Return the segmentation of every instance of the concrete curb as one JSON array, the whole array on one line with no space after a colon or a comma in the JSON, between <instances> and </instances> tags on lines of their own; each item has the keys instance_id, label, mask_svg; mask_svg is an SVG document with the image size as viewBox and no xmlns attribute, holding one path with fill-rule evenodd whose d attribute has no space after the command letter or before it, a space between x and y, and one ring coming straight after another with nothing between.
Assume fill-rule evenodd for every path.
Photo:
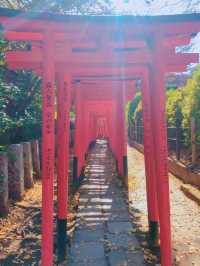
<instances>
[{"instance_id":1,"label":"concrete curb","mask_svg":"<svg viewBox=\"0 0 200 266\"><path fill-rule=\"evenodd\" d=\"M200 189L199 191L200 185L200 174L196 174L189 171L182 163L178 162L177 161L170 158L168 158L168 165L170 173L182 180L185 184L181 185L181 189L187 197L193 200L198 204L200 205ZM129 145L137 150L142 153L144 153L144 150L143 145L139 144L134 142Z\"/></svg>"},{"instance_id":2,"label":"concrete curb","mask_svg":"<svg viewBox=\"0 0 200 266\"><path fill-rule=\"evenodd\" d=\"M199 189L200 187L200 174L196 173L194 173L188 170L185 165L184 165L180 162L177 161L171 158L168 158L168 162L169 172L170 172L174 175L179 178L185 183L193 185L198 187ZM137 148L135 149L144 154L144 150L143 145L139 144L134 142L135 143L131 143L131 147Z\"/></svg>"},{"instance_id":3,"label":"concrete curb","mask_svg":"<svg viewBox=\"0 0 200 266\"><path fill-rule=\"evenodd\" d=\"M185 185L181 185L181 187L180 187L182 191L183 191L186 196L194 201L199 205L200 205L200 193L199 189L193 186L188 184L183 184Z\"/></svg>"}]
</instances>

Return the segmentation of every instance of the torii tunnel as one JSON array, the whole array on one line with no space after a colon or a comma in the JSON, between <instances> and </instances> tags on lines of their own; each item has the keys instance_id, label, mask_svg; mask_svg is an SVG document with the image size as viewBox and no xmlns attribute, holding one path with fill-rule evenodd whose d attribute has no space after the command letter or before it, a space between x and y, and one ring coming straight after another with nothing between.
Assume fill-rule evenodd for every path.
<instances>
[{"instance_id":1,"label":"torii tunnel","mask_svg":"<svg viewBox=\"0 0 200 266\"><path fill-rule=\"evenodd\" d=\"M58 145L57 183L58 187L58 229L61 242L66 229L68 198L69 130L69 112L72 101L76 110L75 133L75 157L77 172L76 181L78 181L85 162L84 157L90 142L97 137L107 138L110 146L118 162L118 169L121 176L126 176L126 141L124 107L127 100L134 95L136 79L140 79L142 92L144 135L144 146L149 227L150 236L160 228L161 266L172 266L170 210L167 158L166 124L165 109L165 73L170 72L185 72L188 64L200 62L198 54L177 53L176 47L189 44L192 37L200 31L200 14L158 16L100 16L60 15L23 12L4 9L0 9L0 22L3 28L5 38L10 41L24 41L29 43L27 50L7 52L5 57L9 68L14 70L21 69L33 70L43 78L42 89L42 225L41 262L43 266L53 266L53 216L54 210L53 203L55 163L55 104L57 96L58 116L58 127L57 131Z\"/></svg>"},{"instance_id":2,"label":"torii tunnel","mask_svg":"<svg viewBox=\"0 0 200 266\"><path fill-rule=\"evenodd\" d=\"M77 176L81 176L81 171L84 166L84 162L85 154L88 148L89 144L98 138L104 138L108 139L112 150L118 162L118 169L120 176L127 177L127 159L125 125L125 105L126 101L133 99L134 93L134 80L114 80L109 78L98 80L97 78L93 79L85 77L82 83L78 82L75 88L75 104L79 103L79 107L76 105L76 128L80 129L76 133L81 132L81 143L75 140L75 159L77 168L74 172L78 172ZM75 135L76 140L80 138L79 136ZM82 89L80 91L80 85ZM127 181L125 180L127 186Z\"/></svg>"}]
</instances>

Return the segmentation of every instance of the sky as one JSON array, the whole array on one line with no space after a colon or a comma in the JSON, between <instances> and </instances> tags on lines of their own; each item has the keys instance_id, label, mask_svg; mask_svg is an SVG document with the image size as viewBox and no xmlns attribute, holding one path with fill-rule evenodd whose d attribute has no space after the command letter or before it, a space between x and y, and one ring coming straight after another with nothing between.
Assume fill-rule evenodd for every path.
<instances>
[{"instance_id":1,"label":"sky","mask_svg":"<svg viewBox=\"0 0 200 266\"><path fill-rule=\"evenodd\" d=\"M116 13L125 13L129 14L142 15L146 14L150 15L169 14L174 14L189 13L200 12L200 0L113 0L113 3L115 7L116 11Z\"/></svg>"}]
</instances>

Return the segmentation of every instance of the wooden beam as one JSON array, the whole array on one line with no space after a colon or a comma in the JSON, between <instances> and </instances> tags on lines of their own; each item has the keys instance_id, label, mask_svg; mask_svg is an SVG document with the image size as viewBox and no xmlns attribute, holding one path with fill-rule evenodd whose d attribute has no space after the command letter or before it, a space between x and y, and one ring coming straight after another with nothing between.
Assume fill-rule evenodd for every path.
<instances>
[{"instance_id":1,"label":"wooden beam","mask_svg":"<svg viewBox=\"0 0 200 266\"><path fill-rule=\"evenodd\" d=\"M92 67L85 68L85 67L81 65L77 65L77 67L70 68L70 64L68 64L61 66L57 65L57 67L56 71L59 72L61 68L62 69L66 68L66 72L70 72L74 79L101 79L110 80L108 79L115 80L132 80L136 78L136 77L140 77L143 72L145 65L138 65L124 66L123 68L111 66L112 67L104 66L100 65L95 67L96 68ZM35 71L37 75L42 75L42 70L40 64L34 63L35 64L27 63L14 62L10 61L7 65L9 69L16 70L33 70ZM169 64L165 66L165 71L168 72L183 72L187 71L187 65L183 65L178 62L176 63L178 64Z\"/></svg>"},{"instance_id":2,"label":"wooden beam","mask_svg":"<svg viewBox=\"0 0 200 266\"><path fill-rule=\"evenodd\" d=\"M24 14L13 17L0 16L0 22L4 25L5 30L38 31L43 31L51 27L51 31L55 31L59 29L59 31L68 31L72 28L75 34L81 33L83 28L87 28L87 34L95 24L95 31L101 31L106 25L106 29L113 32L116 28L120 31L128 32L131 34L141 34L141 32L148 35L152 33L161 32L165 35L170 34L183 34L187 33L198 32L200 25L200 21L197 19L194 20L190 18L187 19L187 15L181 15L186 17L183 19L179 19L172 16L154 17L142 17L141 19L133 16L121 17L117 21L115 16L113 17L106 16L102 17L88 17L91 19L83 19L87 16L70 16L73 18L71 20L69 15L66 20L59 19L54 21L49 19L42 19L38 16L26 19L23 15ZM78 19L73 19L75 17Z\"/></svg>"},{"instance_id":3,"label":"wooden beam","mask_svg":"<svg viewBox=\"0 0 200 266\"><path fill-rule=\"evenodd\" d=\"M111 52L106 53L108 54L100 53L90 53L92 52L76 53L70 52L65 54L61 53L56 53L56 56L54 58L56 62L73 64L75 63L79 64L83 63L98 64L107 64L132 63L136 64L145 63L151 63L152 61L152 57L150 53L145 50L143 52L142 50L136 53L130 52L119 53ZM7 62L15 62L28 63L30 62L32 64L37 63L39 64L43 62L43 56L42 52L38 51L30 51L32 52L26 51L27 52L22 51L18 51L6 52L6 53L5 57Z\"/></svg>"},{"instance_id":4,"label":"wooden beam","mask_svg":"<svg viewBox=\"0 0 200 266\"><path fill-rule=\"evenodd\" d=\"M83 48L81 47L88 48L93 48L97 47L95 40L88 40L90 39L81 40L79 35L78 34L75 39L74 37L75 37L74 35L72 39L71 33L64 32L60 33L56 32L54 34L54 38L55 40L61 42L65 42L60 44L61 45L69 46L71 48ZM6 39L12 41L43 41L44 39L43 33L39 32L31 32L27 31L27 32L8 31L4 33L5 40ZM124 40L115 42L107 38L106 42L109 47L114 48L145 48L146 44L145 40Z\"/></svg>"},{"instance_id":5,"label":"wooden beam","mask_svg":"<svg viewBox=\"0 0 200 266\"><path fill-rule=\"evenodd\" d=\"M178 36L174 36L167 38L163 40L164 46L168 47L175 46L175 47L177 46L188 45L190 42L191 38L189 34L188 35Z\"/></svg>"},{"instance_id":6,"label":"wooden beam","mask_svg":"<svg viewBox=\"0 0 200 266\"><path fill-rule=\"evenodd\" d=\"M166 58L165 56L165 62L167 62L167 65L187 65L191 63L199 63L199 54L195 53L178 53L176 54L167 56Z\"/></svg>"}]
</instances>

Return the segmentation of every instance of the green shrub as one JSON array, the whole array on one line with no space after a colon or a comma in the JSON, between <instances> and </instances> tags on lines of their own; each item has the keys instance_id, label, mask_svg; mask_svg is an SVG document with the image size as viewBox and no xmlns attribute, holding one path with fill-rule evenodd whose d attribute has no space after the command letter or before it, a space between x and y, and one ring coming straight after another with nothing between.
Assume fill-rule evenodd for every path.
<instances>
[{"instance_id":1,"label":"green shrub","mask_svg":"<svg viewBox=\"0 0 200 266\"><path fill-rule=\"evenodd\" d=\"M187 147L191 145L190 136L190 129L189 131L190 125L191 117L195 118L196 130L196 137L197 143L200 143L200 67L198 66L193 73L191 78L189 79L184 87L176 89L177 88L166 88L166 105L167 123L168 127L180 127L185 128L183 131L184 143ZM133 101L129 104L128 117L129 124L132 125L136 118L141 124L142 115L141 93L137 93Z\"/></svg>"}]
</instances>

